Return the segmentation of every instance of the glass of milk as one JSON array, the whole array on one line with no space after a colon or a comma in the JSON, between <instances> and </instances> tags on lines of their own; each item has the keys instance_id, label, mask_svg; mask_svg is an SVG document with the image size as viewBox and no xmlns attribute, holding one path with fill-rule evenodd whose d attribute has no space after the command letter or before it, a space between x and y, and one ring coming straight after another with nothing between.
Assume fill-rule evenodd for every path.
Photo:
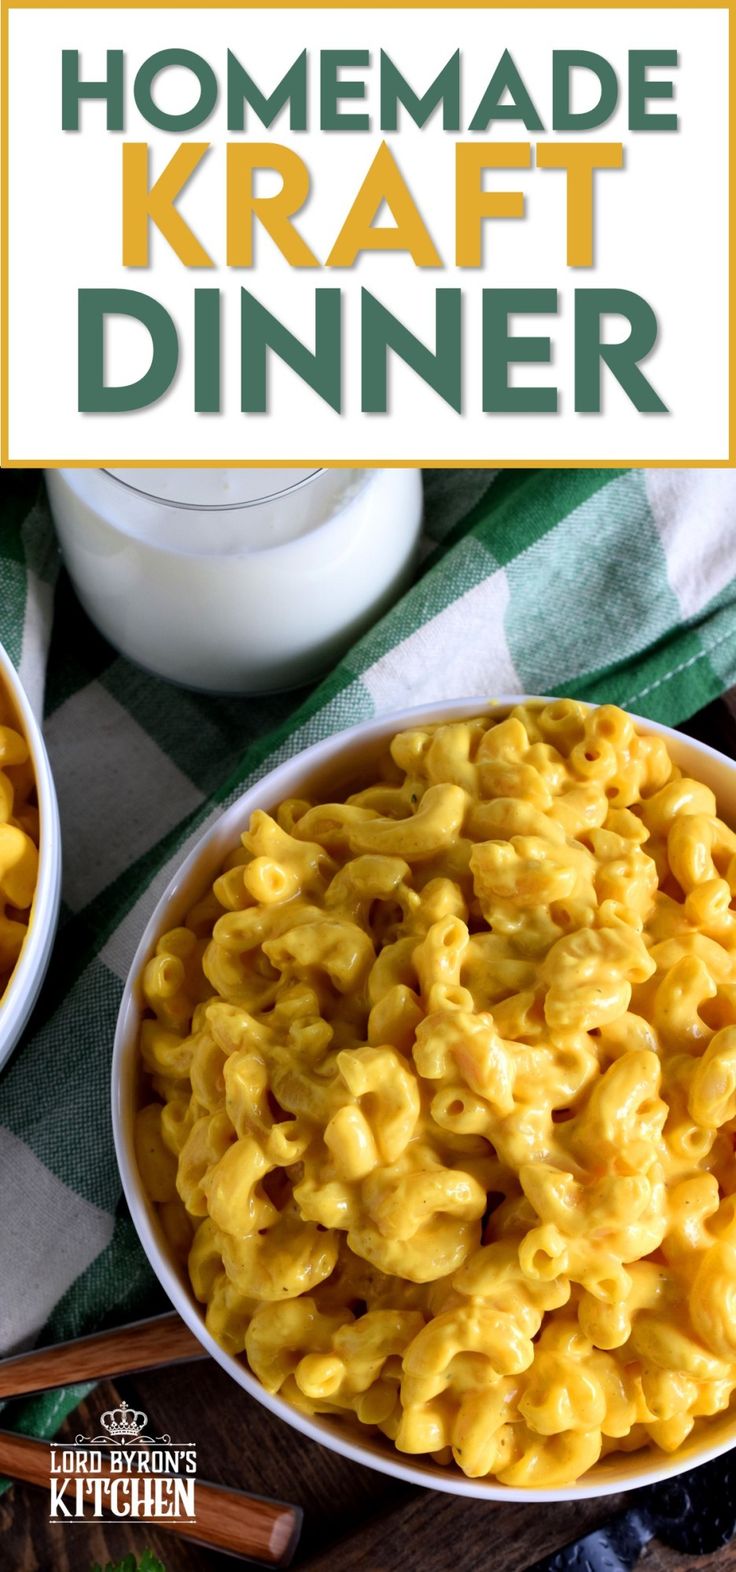
<instances>
[{"instance_id":1,"label":"glass of milk","mask_svg":"<svg viewBox=\"0 0 736 1572\"><path fill-rule=\"evenodd\" d=\"M80 601L98 628L122 653L154 674L203 691L253 694L296 686L314 679L387 609L409 582L416 559L422 516L421 475L419 469L65 469L46 471L48 495L64 559Z\"/></svg>"}]
</instances>

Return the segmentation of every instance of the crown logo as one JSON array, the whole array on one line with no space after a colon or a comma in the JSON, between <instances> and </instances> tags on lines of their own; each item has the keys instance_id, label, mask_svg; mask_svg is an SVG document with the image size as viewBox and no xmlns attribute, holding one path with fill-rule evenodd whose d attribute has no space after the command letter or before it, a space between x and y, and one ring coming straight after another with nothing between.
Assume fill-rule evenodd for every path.
<instances>
[{"instance_id":1,"label":"crown logo","mask_svg":"<svg viewBox=\"0 0 736 1572\"><path fill-rule=\"evenodd\" d=\"M123 1445L131 1441L136 1441L143 1435L147 1422L147 1416L144 1412L131 1409L123 1399L119 1408L112 1409L101 1414L99 1422L111 1440Z\"/></svg>"}]
</instances>

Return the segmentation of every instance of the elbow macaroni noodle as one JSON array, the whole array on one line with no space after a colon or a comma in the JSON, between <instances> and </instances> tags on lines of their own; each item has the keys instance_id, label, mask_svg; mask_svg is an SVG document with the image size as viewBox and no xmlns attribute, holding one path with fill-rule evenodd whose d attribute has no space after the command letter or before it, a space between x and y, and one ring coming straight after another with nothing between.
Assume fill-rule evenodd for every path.
<instances>
[{"instance_id":1,"label":"elbow macaroni noodle","mask_svg":"<svg viewBox=\"0 0 736 1572\"><path fill-rule=\"evenodd\" d=\"M264 1387L309 1414L342 1415L384 1433L397 1448L516 1486L565 1486L614 1449L679 1448L692 1429L731 1404L736 1370L736 834L718 819L713 792L675 767L661 738L639 734L626 713L562 700L507 715L416 728L397 735L369 778L337 802L286 801L273 816L259 810L210 892L157 947L145 970L141 1049L151 1098L137 1117L139 1170L218 1342L246 1359Z\"/></svg>"},{"instance_id":2,"label":"elbow macaroni noodle","mask_svg":"<svg viewBox=\"0 0 736 1572\"><path fill-rule=\"evenodd\" d=\"M28 743L20 730L10 695L5 690L0 677L0 1002L10 981L27 934L38 872L39 817L36 801L36 784Z\"/></svg>"}]
</instances>

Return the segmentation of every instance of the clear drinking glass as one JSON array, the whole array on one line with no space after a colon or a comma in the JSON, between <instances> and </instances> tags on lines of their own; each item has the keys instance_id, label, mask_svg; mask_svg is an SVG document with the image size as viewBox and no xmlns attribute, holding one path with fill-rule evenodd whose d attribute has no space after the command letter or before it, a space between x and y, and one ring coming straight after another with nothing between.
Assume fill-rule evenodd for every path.
<instances>
[{"instance_id":1,"label":"clear drinking glass","mask_svg":"<svg viewBox=\"0 0 736 1572\"><path fill-rule=\"evenodd\" d=\"M326 669L360 633L381 615L409 582L416 558L422 515L421 471L414 469L68 469L46 471L49 500L66 566L82 604L98 628L124 654L157 675L206 691L259 693L307 683Z\"/></svg>"}]
</instances>

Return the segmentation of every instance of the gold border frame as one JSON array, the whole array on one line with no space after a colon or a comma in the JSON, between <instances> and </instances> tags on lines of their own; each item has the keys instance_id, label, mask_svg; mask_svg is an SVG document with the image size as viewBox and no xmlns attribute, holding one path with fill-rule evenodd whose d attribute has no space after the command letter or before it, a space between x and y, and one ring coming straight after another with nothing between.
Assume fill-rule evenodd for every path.
<instances>
[{"instance_id":1,"label":"gold border frame","mask_svg":"<svg viewBox=\"0 0 736 1572\"><path fill-rule=\"evenodd\" d=\"M729 18L728 215L729 281L728 297L729 387L728 458L700 460L640 459L540 459L508 460L501 456L447 461L438 459L364 460L291 459L282 461L282 468L292 468L315 464L328 468L356 467L503 468L736 468L736 90L736 0L701 6L691 0L644 0L645 8L666 11L689 10L725 11ZM71 7L63 0L0 0L0 30L2 115L0 125L0 267L2 274L0 297L0 466L6 468L155 468L243 468L260 467L262 459L170 460L101 459L78 461L50 458L31 460L12 459L9 454L9 364L8 341L9 301L8 260L9 255L8 210L9 152L8 145L9 20L10 10L118 9L135 10L155 8L177 10L206 9L203 0L106 0L75 0ZM214 0L215 8L227 10L271 9L394 9L396 0L261 0L256 7L239 0ZM511 9L524 10L559 10L558 0L506 0L502 8L487 0L459 0L462 8L481 10ZM601 5L584 0L560 0L564 9L641 10L635 0L609 0ZM407 9L448 9L447 0L398 0Z\"/></svg>"}]
</instances>

